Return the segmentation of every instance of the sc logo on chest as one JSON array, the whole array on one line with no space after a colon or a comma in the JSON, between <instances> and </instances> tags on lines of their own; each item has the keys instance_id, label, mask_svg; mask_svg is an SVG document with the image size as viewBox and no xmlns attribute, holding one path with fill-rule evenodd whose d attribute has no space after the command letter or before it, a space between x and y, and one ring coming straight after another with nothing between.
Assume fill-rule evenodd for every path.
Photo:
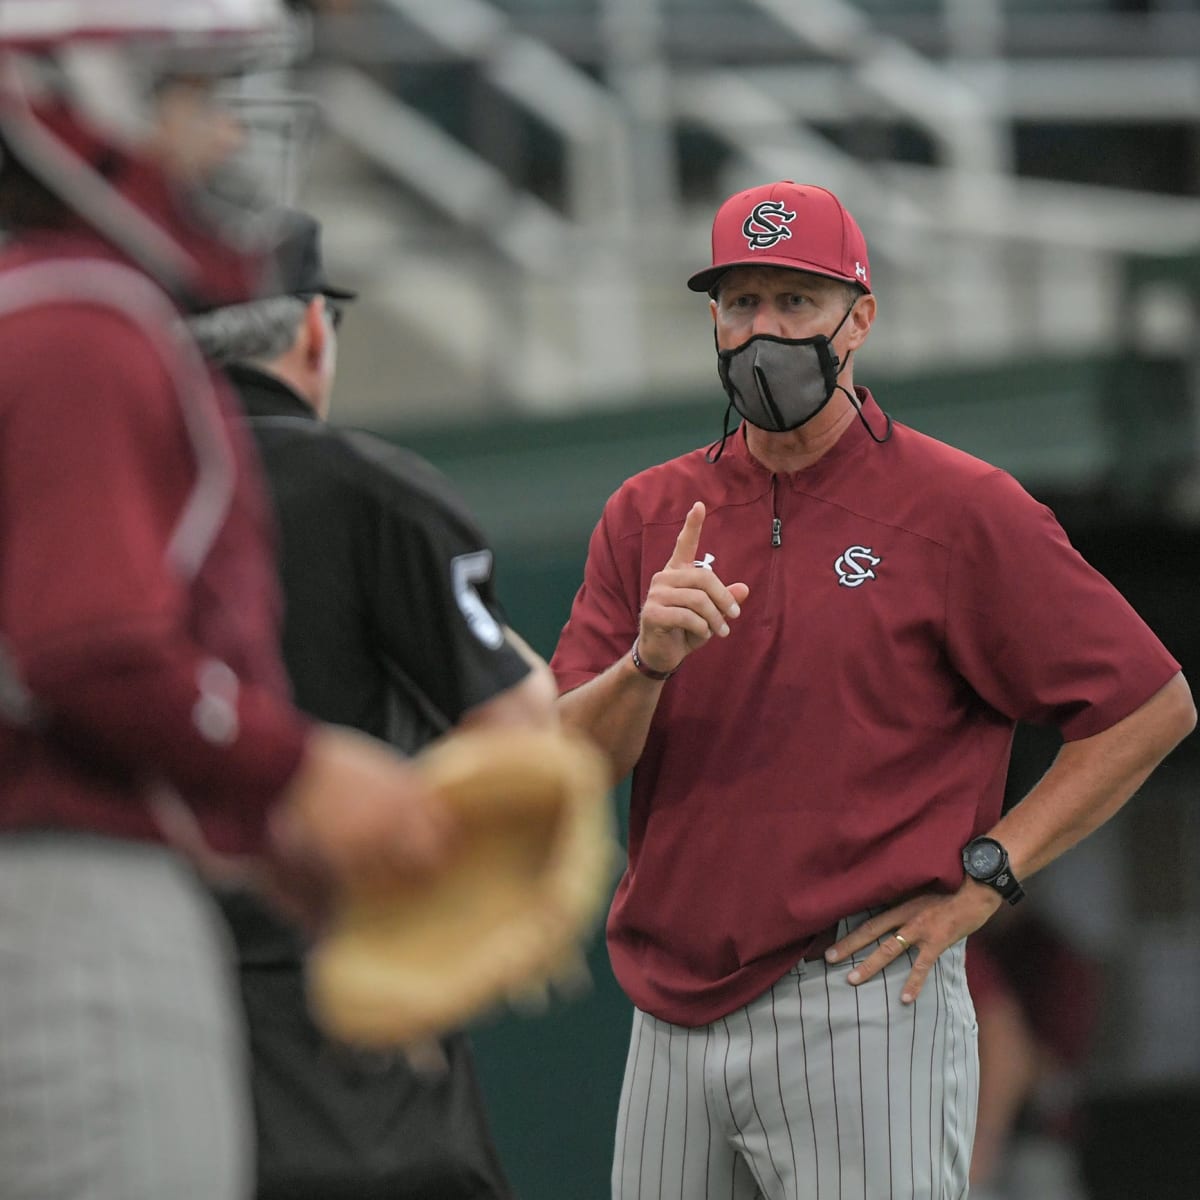
<instances>
[{"instance_id":1,"label":"sc logo on chest","mask_svg":"<svg viewBox=\"0 0 1200 1200\"><path fill-rule=\"evenodd\" d=\"M854 545L847 548L835 561L834 569L838 576L839 585L851 588L857 588L867 581L878 577L873 569L883 561L870 548L859 545Z\"/></svg>"}]
</instances>

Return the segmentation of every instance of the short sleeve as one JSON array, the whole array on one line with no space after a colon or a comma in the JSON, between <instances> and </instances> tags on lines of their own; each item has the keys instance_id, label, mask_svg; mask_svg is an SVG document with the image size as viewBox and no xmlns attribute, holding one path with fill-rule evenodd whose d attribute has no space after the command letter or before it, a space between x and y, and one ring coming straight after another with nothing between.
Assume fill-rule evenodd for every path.
<instances>
[{"instance_id":1,"label":"short sleeve","mask_svg":"<svg viewBox=\"0 0 1200 1200\"><path fill-rule=\"evenodd\" d=\"M948 563L946 627L948 652L955 668L986 702L1010 719L1055 726L1070 741L1102 732L1135 710L1179 671L1179 665L1119 592L1078 554L1050 510L1030 497L1011 476L999 470L984 477L963 501Z\"/></svg>"},{"instance_id":2,"label":"short sleeve","mask_svg":"<svg viewBox=\"0 0 1200 1200\"><path fill-rule=\"evenodd\" d=\"M466 711L489 700L520 682L529 673L529 664L506 636L506 619L496 594L494 553L476 523L447 482L435 469L415 456L374 447L373 458L390 476L375 505L372 562L370 566L372 618L380 647L408 685L415 687L448 723L456 723Z\"/></svg>"}]
</instances>

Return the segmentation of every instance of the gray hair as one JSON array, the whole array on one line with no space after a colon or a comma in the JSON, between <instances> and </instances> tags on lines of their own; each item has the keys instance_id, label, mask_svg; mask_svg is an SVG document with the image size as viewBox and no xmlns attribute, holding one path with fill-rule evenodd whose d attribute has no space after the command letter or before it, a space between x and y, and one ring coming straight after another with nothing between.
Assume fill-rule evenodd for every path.
<instances>
[{"instance_id":1,"label":"gray hair","mask_svg":"<svg viewBox=\"0 0 1200 1200\"><path fill-rule=\"evenodd\" d=\"M219 365L241 362L269 362L286 352L295 341L307 307L306 300L293 296L278 296L226 307L189 318L186 325L206 358Z\"/></svg>"}]
</instances>

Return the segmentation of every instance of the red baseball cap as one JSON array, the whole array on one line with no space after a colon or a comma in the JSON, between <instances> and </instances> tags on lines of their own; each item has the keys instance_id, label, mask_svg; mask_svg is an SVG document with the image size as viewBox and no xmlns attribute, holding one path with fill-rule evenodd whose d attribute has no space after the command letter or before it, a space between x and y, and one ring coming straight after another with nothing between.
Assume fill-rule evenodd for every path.
<instances>
[{"instance_id":1,"label":"red baseball cap","mask_svg":"<svg viewBox=\"0 0 1200 1200\"><path fill-rule=\"evenodd\" d=\"M712 227L712 265L690 276L687 287L696 292L710 292L726 271L737 266L774 266L810 272L858 285L864 292L870 292L870 272L865 239L857 223L833 193L821 187L784 180L742 191L728 198L717 211Z\"/></svg>"}]
</instances>

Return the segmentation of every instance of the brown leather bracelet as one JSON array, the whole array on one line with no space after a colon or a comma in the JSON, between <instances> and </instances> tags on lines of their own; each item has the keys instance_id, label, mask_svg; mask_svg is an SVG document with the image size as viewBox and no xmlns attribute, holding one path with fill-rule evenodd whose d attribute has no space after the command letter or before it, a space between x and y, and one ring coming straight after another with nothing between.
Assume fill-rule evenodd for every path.
<instances>
[{"instance_id":1,"label":"brown leather bracelet","mask_svg":"<svg viewBox=\"0 0 1200 1200\"><path fill-rule=\"evenodd\" d=\"M665 672L652 669L642 660L638 652L638 641L636 638L631 650L631 656L633 664L640 673L650 679L661 682L667 680L674 674L676 670L665 671Z\"/></svg>"}]
</instances>

